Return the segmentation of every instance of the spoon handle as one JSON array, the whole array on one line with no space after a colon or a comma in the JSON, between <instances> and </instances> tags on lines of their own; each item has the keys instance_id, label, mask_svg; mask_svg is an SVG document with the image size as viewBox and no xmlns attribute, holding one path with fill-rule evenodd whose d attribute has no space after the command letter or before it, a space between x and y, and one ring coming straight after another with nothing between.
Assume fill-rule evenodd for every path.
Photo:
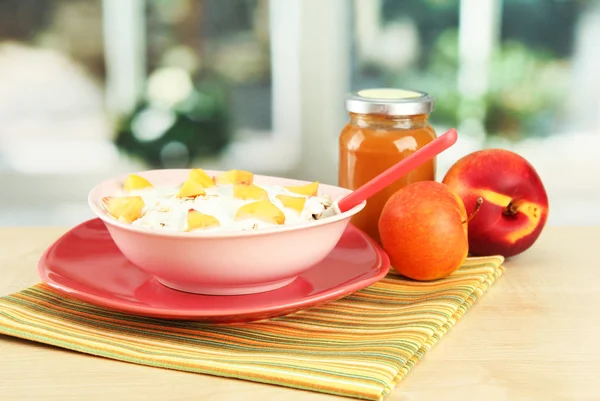
<instances>
[{"instance_id":1,"label":"spoon handle","mask_svg":"<svg viewBox=\"0 0 600 401\"><path fill-rule=\"evenodd\" d=\"M383 172L340 200L338 206L342 213L361 203L414 169L431 159L451 146L457 141L458 136L456 130L453 128L448 131Z\"/></svg>"}]
</instances>

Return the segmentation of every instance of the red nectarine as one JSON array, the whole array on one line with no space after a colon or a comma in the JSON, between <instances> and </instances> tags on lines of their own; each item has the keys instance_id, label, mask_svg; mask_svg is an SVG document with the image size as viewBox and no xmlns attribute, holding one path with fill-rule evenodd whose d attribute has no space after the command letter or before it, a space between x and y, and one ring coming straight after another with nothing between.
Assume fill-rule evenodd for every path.
<instances>
[{"instance_id":1,"label":"red nectarine","mask_svg":"<svg viewBox=\"0 0 600 401\"><path fill-rule=\"evenodd\" d=\"M462 201L459 196L442 183L431 181L423 181L411 184L394 193L385 204L379 222L379 230L383 247L388 254L394 269L404 276L417 280L432 280L444 277L455 271L465 260L468 254L467 225L467 215Z\"/></svg>"},{"instance_id":2,"label":"red nectarine","mask_svg":"<svg viewBox=\"0 0 600 401\"><path fill-rule=\"evenodd\" d=\"M483 198L483 203L479 211L469 223L469 243L470 253L483 256L497 254L507 257L519 254L529 248L537 239L545 225L548 215L548 197L541 179L531 164L521 156L511 151L499 149L486 149L469 154L455 163L444 177L443 182L459 194L468 210L474 209L477 198Z\"/></svg>"}]
</instances>

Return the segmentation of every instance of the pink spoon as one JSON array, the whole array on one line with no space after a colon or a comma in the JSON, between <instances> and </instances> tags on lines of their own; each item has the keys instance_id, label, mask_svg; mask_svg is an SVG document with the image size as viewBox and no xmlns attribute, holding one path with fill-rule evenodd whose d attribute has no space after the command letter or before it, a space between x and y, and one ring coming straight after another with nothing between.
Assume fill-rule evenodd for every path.
<instances>
[{"instance_id":1,"label":"pink spoon","mask_svg":"<svg viewBox=\"0 0 600 401\"><path fill-rule=\"evenodd\" d=\"M343 198L338 203L339 211L344 212L353 208L388 186L403 176L452 146L457 140L458 136L454 127L409 156L403 159L396 164L374 178Z\"/></svg>"}]
</instances>

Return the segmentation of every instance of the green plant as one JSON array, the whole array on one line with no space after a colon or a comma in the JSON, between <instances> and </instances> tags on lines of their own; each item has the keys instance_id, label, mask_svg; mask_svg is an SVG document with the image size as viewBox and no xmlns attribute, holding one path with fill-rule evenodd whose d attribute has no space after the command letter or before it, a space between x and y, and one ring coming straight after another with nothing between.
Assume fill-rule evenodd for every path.
<instances>
[{"instance_id":1,"label":"green plant","mask_svg":"<svg viewBox=\"0 0 600 401\"><path fill-rule=\"evenodd\" d=\"M194 80L184 70L164 69L155 72L150 78L146 92L135 110L123 118L117 129L116 145L128 154L139 158L152 168L189 167L198 158L214 156L222 151L229 142L231 137L228 98L225 84L215 75L204 75Z\"/></svg>"},{"instance_id":2,"label":"green plant","mask_svg":"<svg viewBox=\"0 0 600 401\"><path fill-rule=\"evenodd\" d=\"M456 29L448 29L438 36L434 44L428 65L422 70L415 69L392 75L390 81L392 85L420 88L433 94L436 99L436 106L432 116L432 122L455 126L465 119L477 119L482 122L488 135L516 139L524 137L549 135L556 118L560 114L563 96L567 89L568 63L547 51L532 49L519 42L513 41L506 41L496 48L491 58L488 90L480 99L469 99L458 90L457 81L459 67L458 48L458 34Z\"/></svg>"}]
</instances>

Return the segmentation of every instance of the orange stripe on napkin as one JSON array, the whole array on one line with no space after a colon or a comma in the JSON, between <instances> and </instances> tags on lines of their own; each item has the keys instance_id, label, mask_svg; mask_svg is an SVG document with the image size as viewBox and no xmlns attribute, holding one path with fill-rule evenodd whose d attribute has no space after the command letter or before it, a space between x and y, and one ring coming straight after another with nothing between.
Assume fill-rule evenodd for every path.
<instances>
[{"instance_id":1,"label":"orange stripe on napkin","mask_svg":"<svg viewBox=\"0 0 600 401\"><path fill-rule=\"evenodd\" d=\"M382 400L407 373L486 291L503 272L502 257L481 258L468 258L464 265L451 276L434 282L417 282L406 280L393 272L380 282L335 302L271 320L235 325L213 325L190 321L176 321L130 315L95 306L67 296L44 284L39 284L0 299L0 333L6 334L94 355L145 365L248 380L370 400Z\"/></svg>"}]
</instances>

